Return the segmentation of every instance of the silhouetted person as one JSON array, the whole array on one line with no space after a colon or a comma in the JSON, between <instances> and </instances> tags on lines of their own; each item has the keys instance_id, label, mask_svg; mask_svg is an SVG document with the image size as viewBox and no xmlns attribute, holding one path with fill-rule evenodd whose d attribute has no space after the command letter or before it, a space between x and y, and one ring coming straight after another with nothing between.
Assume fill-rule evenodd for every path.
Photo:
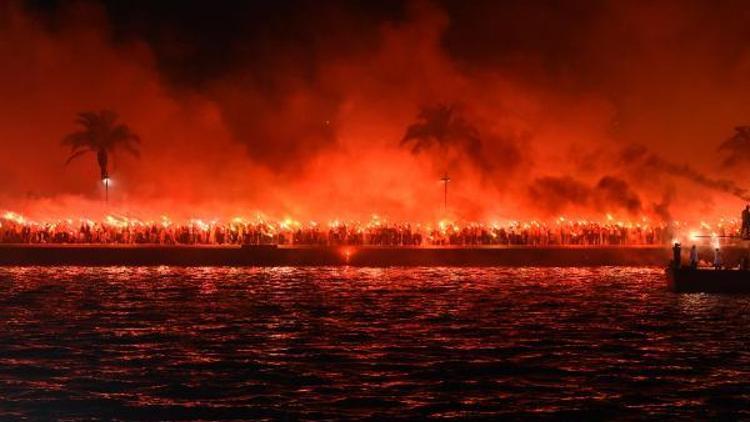
<instances>
[{"instance_id":1,"label":"silhouetted person","mask_svg":"<svg viewBox=\"0 0 750 422\"><path fill-rule=\"evenodd\" d=\"M746 205L746 208L742 211L741 218L742 222L741 229L741 237L745 238L750 237L750 205Z\"/></svg>"},{"instance_id":2,"label":"silhouetted person","mask_svg":"<svg viewBox=\"0 0 750 422\"><path fill-rule=\"evenodd\" d=\"M747 271L749 268L750 270L750 258L746 255L741 259L740 266L740 270Z\"/></svg>"},{"instance_id":3,"label":"silhouetted person","mask_svg":"<svg viewBox=\"0 0 750 422\"><path fill-rule=\"evenodd\" d=\"M673 265L675 269L680 269L681 265L681 246L679 242L675 242L673 248L672 247L673 253Z\"/></svg>"},{"instance_id":4,"label":"silhouetted person","mask_svg":"<svg viewBox=\"0 0 750 422\"><path fill-rule=\"evenodd\" d=\"M690 252L689 264L691 269L696 269L698 264L698 258L697 249L695 245L692 245Z\"/></svg>"},{"instance_id":5,"label":"silhouetted person","mask_svg":"<svg viewBox=\"0 0 750 422\"><path fill-rule=\"evenodd\" d=\"M715 270L720 270L722 267L723 262L722 261L722 256L721 252L719 248L716 248L715 251L714 266Z\"/></svg>"}]
</instances>

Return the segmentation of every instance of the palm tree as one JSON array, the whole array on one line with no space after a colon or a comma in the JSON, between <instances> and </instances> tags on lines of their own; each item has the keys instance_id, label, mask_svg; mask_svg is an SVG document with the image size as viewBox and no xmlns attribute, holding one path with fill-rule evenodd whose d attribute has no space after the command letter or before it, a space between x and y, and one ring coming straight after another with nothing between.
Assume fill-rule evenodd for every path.
<instances>
[{"instance_id":1,"label":"palm tree","mask_svg":"<svg viewBox=\"0 0 750 422\"><path fill-rule=\"evenodd\" d=\"M117 123L118 114L108 109L97 112L79 112L76 121L84 129L67 135L62 141L62 145L71 147L71 153L65 164L90 152L96 153L101 179L105 183L106 192L106 198L108 202L109 174L109 155L114 153L118 149L123 149L138 158L139 154L137 146L140 142L139 137L126 125Z\"/></svg>"},{"instance_id":2,"label":"palm tree","mask_svg":"<svg viewBox=\"0 0 750 422\"><path fill-rule=\"evenodd\" d=\"M434 142L443 147L455 142L473 144L480 143L478 130L457 114L453 106L439 104L434 106L426 106L421 109L417 117L419 121L409 126L401 142L402 146L413 142L412 151L416 153L425 148L430 147Z\"/></svg>"},{"instance_id":3,"label":"palm tree","mask_svg":"<svg viewBox=\"0 0 750 422\"><path fill-rule=\"evenodd\" d=\"M411 145L412 152L416 154L432 146L436 145L444 150L452 145L457 147L465 153L472 160L485 170L490 167L482 153L482 145L478 129L456 112L455 107L442 104L422 107L417 117L418 121L410 125L400 143L401 146Z\"/></svg>"},{"instance_id":4,"label":"palm tree","mask_svg":"<svg viewBox=\"0 0 750 422\"><path fill-rule=\"evenodd\" d=\"M729 166L733 166L742 161L746 161L750 160L750 126L739 126L735 128L735 134L724 142L719 147L719 151L726 151L728 154L724 161L724 165Z\"/></svg>"}]
</instances>

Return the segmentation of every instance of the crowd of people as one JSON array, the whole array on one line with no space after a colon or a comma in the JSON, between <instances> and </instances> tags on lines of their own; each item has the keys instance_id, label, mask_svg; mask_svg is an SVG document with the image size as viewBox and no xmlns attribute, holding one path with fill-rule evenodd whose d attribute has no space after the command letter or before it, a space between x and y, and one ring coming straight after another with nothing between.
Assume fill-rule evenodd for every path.
<instances>
[{"instance_id":1,"label":"crowd of people","mask_svg":"<svg viewBox=\"0 0 750 422\"><path fill-rule=\"evenodd\" d=\"M510 222L503 224L457 224L445 221L432 225L400 223L396 224L377 220L362 224L336 221L322 225L314 222L303 224L289 220L273 223L261 220L249 221L238 218L227 222L195 220L175 224L166 218L154 223L121 217L109 216L100 221L66 219L53 222L32 222L14 214L7 213L0 220L0 242L28 244L147 244L170 245L260 245L265 244L326 246L347 245L400 246L452 246L513 245L536 246L569 245L666 245L673 240L673 226L662 224L605 222L599 223L581 220L567 220L562 218L550 223L532 222Z\"/></svg>"}]
</instances>

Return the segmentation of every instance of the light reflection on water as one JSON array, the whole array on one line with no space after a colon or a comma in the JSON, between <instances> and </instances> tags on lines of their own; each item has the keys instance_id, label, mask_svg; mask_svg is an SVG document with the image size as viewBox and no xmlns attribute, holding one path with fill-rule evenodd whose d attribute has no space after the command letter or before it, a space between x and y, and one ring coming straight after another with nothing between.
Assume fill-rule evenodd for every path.
<instances>
[{"instance_id":1,"label":"light reflection on water","mask_svg":"<svg viewBox=\"0 0 750 422\"><path fill-rule=\"evenodd\" d=\"M750 296L678 295L665 291L662 269L654 268L221 268L1 268L0 273L0 420L25 416L36 418L212 419L497 416L672 416L703 417L742 416L750 403L750 352L746 351L750 333Z\"/></svg>"}]
</instances>

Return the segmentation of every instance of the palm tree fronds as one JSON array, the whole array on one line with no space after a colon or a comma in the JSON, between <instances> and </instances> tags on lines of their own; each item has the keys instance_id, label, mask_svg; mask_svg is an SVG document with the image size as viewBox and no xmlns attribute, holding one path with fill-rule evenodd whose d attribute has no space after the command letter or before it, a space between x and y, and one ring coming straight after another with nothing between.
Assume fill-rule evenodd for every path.
<instances>
[{"instance_id":1,"label":"palm tree fronds","mask_svg":"<svg viewBox=\"0 0 750 422\"><path fill-rule=\"evenodd\" d=\"M403 146L411 141L415 143L411 151L415 153L436 143L442 147L454 144L473 150L481 149L481 141L478 129L455 112L454 107L442 104L431 106L424 106L417 115L418 122L410 125L400 143Z\"/></svg>"},{"instance_id":2,"label":"palm tree fronds","mask_svg":"<svg viewBox=\"0 0 750 422\"><path fill-rule=\"evenodd\" d=\"M63 138L61 142L62 145L70 146L74 148L77 148L92 145L93 143L93 139L90 133L85 131L80 131L68 135Z\"/></svg>"},{"instance_id":3,"label":"palm tree fronds","mask_svg":"<svg viewBox=\"0 0 750 422\"><path fill-rule=\"evenodd\" d=\"M97 113L93 112L82 112L77 115L76 123L88 129L96 126L98 119Z\"/></svg>"},{"instance_id":4,"label":"palm tree fronds","mask_svg":"<svg viewBox=\"0 0 750 422\"><path fill-rule=\"evenodd\" d=\"M92 152L89 150L80 150L76 152L73 152L66 161L65 163L66 167L70 162L79 157L89 152Z\"/></svg>"},{"instance_id":5,"label":"palm tree fronds","mask_svg":"<svg viewBox=\"0 0 750 422\"><path fill-rule=\"evenodd\" d=\"M132 155L137 158L140 158L140 152L133 144L129 143L126 143L122 145L123 149L128 152Z\"/></svg>"},{"instance_id":6,"label":"palm tree fronds","mask_svg":"<svg viewBox=\"0 0 750 422\"><path fill-rule=\"evenodd\" d=\"M426 140L432 136L429 128L427 125L420 123L416 123L409 126L405 134L400 143L402 145L403 145L411 141L415 141Z\"/></svg>"},{"instance_id":7,"label":"palm tree fronds","mask_svg":"<svg viewBox=\"0 0 750 422\"><path fill-rule=\"evenodd\" d=\"M127 125L117 124L118 114L111 110L102 110L97 112L91 111L77 113L76 124L82 126L82 130L70 134L63 138L61 144L71 147L71 154L67 161L66 165L73 160L89 152L97 153L97 159L100 169L103 178L108 177L109 153L113 153L118 149L122 149L137 157L140 155L137 147L140 143L140 139Z\"/></svg>"}]
</instances>

